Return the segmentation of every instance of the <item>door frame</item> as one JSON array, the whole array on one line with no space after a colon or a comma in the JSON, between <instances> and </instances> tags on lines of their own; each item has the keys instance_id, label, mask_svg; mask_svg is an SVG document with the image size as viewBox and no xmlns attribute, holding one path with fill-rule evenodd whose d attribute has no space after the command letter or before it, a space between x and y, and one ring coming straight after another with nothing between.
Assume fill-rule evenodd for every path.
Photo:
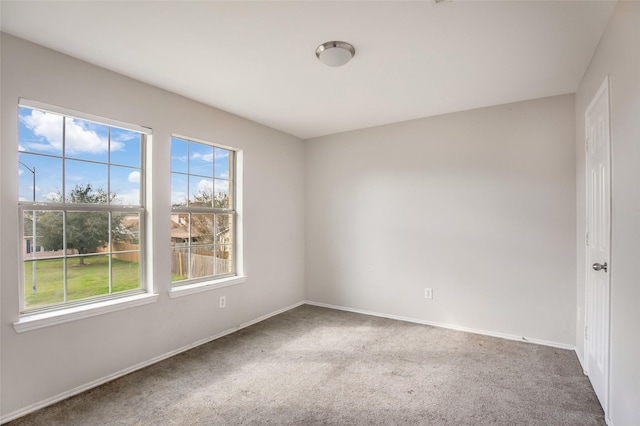
<instances>
[{"instance_id":1,"label":"door frame","mask_svg":"<svg viewBox=\"0 0 640 426\"><path fill-rule=\"evenodd\" d=\"M611 341L611 291L612 273L611 264L613 263L611 258L612 252L612 220L613 216L612 165L611 120L610 81L610 76L607 74L586 109L584 114L585 122L585 145L587 144L588 134L589 114L604 91L606 91L607 100L608 130L609 204L609 244L608 248L609 268L607 275L609 282L609 301L607 323L607 339L606 344L607 360L605 368L605 400L603 405L603 409L607 423L609 425L610 385ZM587 331L589 310L588 309L588 275L591 271L591 266L589 256L589 246L585 243L585 263L584 268L585 272L584 283L584 339L583 350L585 362L584 369L587 376L589 375L589 358L587 352ZM589 169L590 163L588 154L585 154L585 163L585 237L589 228L588 216L590 179L589 178Z\"/></svg>"}]
</instances>

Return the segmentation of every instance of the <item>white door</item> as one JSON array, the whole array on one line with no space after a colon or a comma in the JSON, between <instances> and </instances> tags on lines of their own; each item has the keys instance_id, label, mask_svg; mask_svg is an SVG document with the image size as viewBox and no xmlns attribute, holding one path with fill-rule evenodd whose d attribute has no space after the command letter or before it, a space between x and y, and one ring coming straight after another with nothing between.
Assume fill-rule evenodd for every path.
<instances>
[{"instance_id":1,"label":"white door","mask_svg":"<svg viewBox=\"0 0 640 426\"><path fill-rule=\"evenodd\" d=\"M610 272L610 217L611 211L610 162L609 99L608 77L599 90L585 113L587 145L586 163L587 179L587 202L586 295L586 305L585 360L587 373L606 415L608 411L609 340Z\"/></svg>"}]
</instances>

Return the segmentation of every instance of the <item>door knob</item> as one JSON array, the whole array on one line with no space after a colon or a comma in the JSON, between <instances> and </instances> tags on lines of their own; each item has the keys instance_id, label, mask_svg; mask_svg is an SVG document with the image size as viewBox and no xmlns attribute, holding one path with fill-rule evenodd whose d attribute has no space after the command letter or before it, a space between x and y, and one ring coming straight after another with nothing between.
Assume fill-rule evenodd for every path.
<instances>
[{"instance_id":1,"label":"door knob","mask_svg":"<svg viewBox=\"0 0 640 426\"><path fill-rule=\"evenodd\" d=\"M606 272L607 272L608 266L606 261L604 264L596 263L595 262L592 266L592 268L596 271L604 270Z\"/></svg>"}]
</instances>

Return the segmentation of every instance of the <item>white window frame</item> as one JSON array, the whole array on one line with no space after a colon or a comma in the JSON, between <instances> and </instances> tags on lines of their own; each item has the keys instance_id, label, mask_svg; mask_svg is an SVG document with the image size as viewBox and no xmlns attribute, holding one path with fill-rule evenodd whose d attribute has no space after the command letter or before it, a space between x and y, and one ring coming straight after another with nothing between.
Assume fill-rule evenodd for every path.
<instances>
[{"instance_id":1,"label":"white window frame","mask_svg":"<svg viewBox=\"0 0 640 426\"><path fill-rule=\"evenodd\" d=\"M98 204L78 204L35 201L17 201L19 223L18 228L21 242L24 234L23 211L66 211L119 212L128 211L140 214L139 231L140 288L77 300L58 303L26 309L24 297L24 259L21 248L19 256L19 287L20 319L13 325L17 332L21 332L88 317L126 308L154 302L158 299L158 295L150 293L153 291L151 284L147 279L147 270L149 251L145 231L147 227L146 220L145 194L146 180L146 158L148 147L152 137L151 129L144 127L46 104L36 101L20 98L17 107L24 107L113 127L137 132L143 135L141 142L140 175L140 205ZM64 160L66 157L63 151L60 158Z\"/></svg>"},{"instance_id":2,"label":"white window frame","mask_svg":"<svg viewBox=\"0 0 640 426\"><path fill-rule=\"evenodd\" d=\"M230 274L210 276L179 281L171 282L170 298L173 298L234 285L245 282L247 278L244 274L243 263L243 247L242 243L243 227L242 219L243 193L243 151L237 148L179 134L174 133L171 137L227 150L233 152L233 175L230 179L232 183L232 194L233 206L228 209L190 206L182 207L171 207L171 214L182 213L189 213L232 214L234 219L233 236L233 248L234 272ZM174 171L170 167L170 175ZM188 172L186 176L192 176Z\"/></svg>"}]
</instances>

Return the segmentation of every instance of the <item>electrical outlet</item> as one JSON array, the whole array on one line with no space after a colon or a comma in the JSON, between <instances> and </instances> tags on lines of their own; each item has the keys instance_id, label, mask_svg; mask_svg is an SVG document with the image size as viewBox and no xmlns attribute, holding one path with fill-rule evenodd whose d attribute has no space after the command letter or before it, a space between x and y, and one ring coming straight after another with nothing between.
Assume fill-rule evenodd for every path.
<instances>
[{"instance_id":1,"label":"electrical outlet","mask_svg":"<svg viewBox=\"0 0 640 426\"><path fill-rule=\"evenodd\" d=\"M424 295L425 299L433 299L433 292L432 288L425 288L424 291Z\"/></svg>"},{"instance_id":2,"label":"electrical outlet","mask_svg":"<svg viewBox=\"0 0 640 426\"><path fill-rule=\"evenodd\" d=\"M225 308L226 306L226 296L222 296L221 295L219 304L220 308Z\"/></svg>"}]
</instances>

